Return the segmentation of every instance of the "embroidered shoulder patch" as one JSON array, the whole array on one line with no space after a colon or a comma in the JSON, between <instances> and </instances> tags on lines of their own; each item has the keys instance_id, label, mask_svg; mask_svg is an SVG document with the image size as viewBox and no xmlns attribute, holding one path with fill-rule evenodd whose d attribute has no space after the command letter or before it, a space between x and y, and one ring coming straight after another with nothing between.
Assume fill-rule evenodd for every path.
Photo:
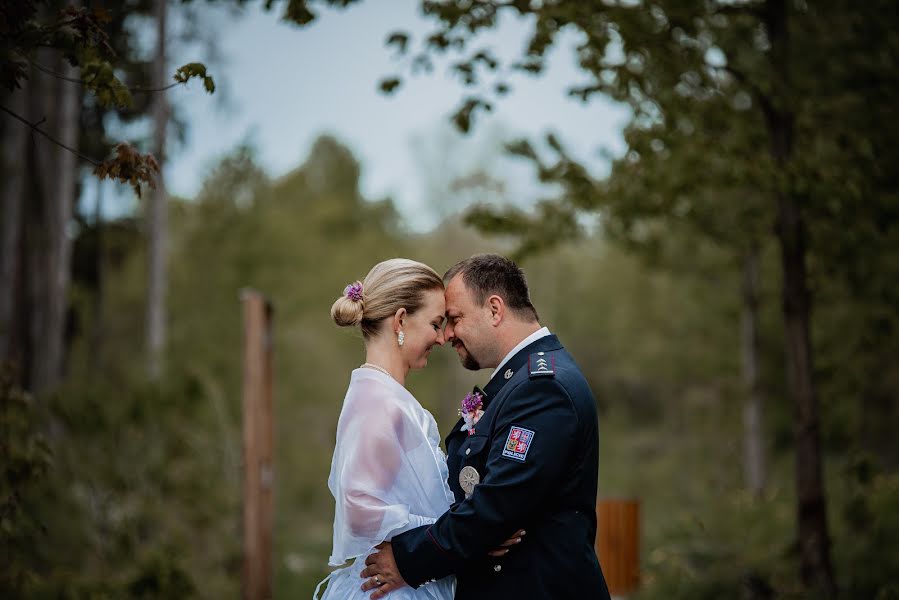
<instances>
[{"instance_id":1,"label":"embroidered shoulder patch","mask_svg":"<svg viewBox=\"0 0 899 600\"><path fill-rule=\"evenodd\" d=\"M530 378L545 376L555 376L555 358L553 353L539 352L528 355L528 367Z\"/></svg>"},{"instance_id":2,"label":"embroidered shoulder patch","mask_svg":"<svg viewBox=\"0 0 899 600\"><path fill-rule=\"evenodd\" d=\"M528 451L534 436L536 432L517 426L513 425L508 436L502 452L502 456L519 461L524 462Z\"/></svg>"}]
</instances>

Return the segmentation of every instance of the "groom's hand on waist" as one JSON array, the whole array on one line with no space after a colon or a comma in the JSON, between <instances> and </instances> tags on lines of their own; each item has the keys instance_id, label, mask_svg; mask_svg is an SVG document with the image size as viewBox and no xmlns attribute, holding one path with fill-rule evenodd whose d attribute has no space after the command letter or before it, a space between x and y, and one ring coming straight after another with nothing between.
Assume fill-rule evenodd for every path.
<instances>
[{"instance_id":1,"label":"groom's hand on waist","mask_svg":"<svg viewBox=\"0 0 899 600\"><path fill-rule=\"evenodd\" d=\"M390 592L401 588L407 585L400 574L394 558L390 542L383 542L376 547L378 551L368 556L365 561L366 566L359 576L367 579L360 588L364 591L375 590L370 597L373 600L377 600L384 597Z\"/></svg>"}]
</instances>

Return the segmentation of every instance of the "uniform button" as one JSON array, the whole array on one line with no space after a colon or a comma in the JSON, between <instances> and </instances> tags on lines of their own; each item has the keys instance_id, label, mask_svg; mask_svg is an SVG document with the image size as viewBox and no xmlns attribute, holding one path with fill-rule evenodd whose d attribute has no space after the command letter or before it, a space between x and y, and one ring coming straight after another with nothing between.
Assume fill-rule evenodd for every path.
<instances>
[{"instance_id":1,"label":"uniform button","mask_svg":"<svg viewBox=\"0 0 899 600\"><path fill-rule=\"evenodd\" d=\"M465 453L467 455L469 455L471 450L472 449L468 448Z\"/></svg>"},{"instance_id":2,"label":"uniform button","mask_svg":"<svg viewBox=\"0 0 899 600\"><path fill-rule=\"evenodd\" d=\"M502 566L498 564L495 564L493 568L496 573L500 572L502 568Z\"/></svg>"}]
</instances>

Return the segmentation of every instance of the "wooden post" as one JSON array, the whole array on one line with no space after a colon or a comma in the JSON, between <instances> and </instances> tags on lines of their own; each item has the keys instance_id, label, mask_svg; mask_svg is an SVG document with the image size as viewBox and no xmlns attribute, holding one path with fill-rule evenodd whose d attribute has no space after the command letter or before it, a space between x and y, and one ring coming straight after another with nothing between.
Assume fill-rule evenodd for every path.
<instances>
[{"instance_id":1,"label":"wooden post","mask_svg":"<svg viewBox=\"0 0 899 600\"><path fill-rule=\"evenodd\" d=\"M272 537L273 503L273 429L272 381L273 377L271 332L272 326L272 306L260 293L246 289L241 292L244 326L243 434L244 459L243 554L243 600L270 600L272 596Z\"/></svg>"},{"instance_id":2,"label":"wooden post","mask_svg":"<svg viewBox=\"0 0 899 600\"><path fill-rule=\"evenodd\" d=\"M612 596L625 596L636 591L639 581L639 501L634 499L606 499L598 501L597 508L598 529L595 547L609 591Z\"/></svg>"}]
</instances>

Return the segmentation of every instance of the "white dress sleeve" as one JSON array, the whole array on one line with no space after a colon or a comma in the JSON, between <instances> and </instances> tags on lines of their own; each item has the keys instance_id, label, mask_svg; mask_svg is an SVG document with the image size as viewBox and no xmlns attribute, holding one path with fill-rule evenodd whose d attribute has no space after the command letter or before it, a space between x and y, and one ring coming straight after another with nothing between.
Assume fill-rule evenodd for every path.
<instances>
[{"instance_id":1,"label":"white dress sleeve","mask_svg":"<svg viewBox=\"0 0 899 600\"><path fill-rule=\"evenodd\" d=\"M350 559L367 553L377 544L403 531L434 522L439 515L418 515L410 505L419 494L415 482L419 476L410 460L427 440L398 397L389 387L374 379L354 378L348 391L338 425L336 443L329 484L335 499L334 545L329 564L338 565Z\"/></svg>"}]
</instances>

